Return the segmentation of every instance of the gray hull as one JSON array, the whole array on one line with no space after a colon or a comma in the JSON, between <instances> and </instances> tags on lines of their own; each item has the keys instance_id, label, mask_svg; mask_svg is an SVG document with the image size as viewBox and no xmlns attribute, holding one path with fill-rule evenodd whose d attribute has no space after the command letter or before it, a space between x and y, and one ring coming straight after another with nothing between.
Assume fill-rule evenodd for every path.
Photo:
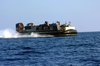
<instances>
[{"instance_id":1,"label":"gray hull","mask_svg":"<svg viewBox=\"0 0 100 66\"><path fill-rule=\"evenodd\" d=\"M47 35L60 36L76 36L77 35L77 31L75 30L67 30L66 31L23 31L18 33L23 34L31 34L33 32L33 33L37 33L43 35Z\"/></svg>"}]
</instances>

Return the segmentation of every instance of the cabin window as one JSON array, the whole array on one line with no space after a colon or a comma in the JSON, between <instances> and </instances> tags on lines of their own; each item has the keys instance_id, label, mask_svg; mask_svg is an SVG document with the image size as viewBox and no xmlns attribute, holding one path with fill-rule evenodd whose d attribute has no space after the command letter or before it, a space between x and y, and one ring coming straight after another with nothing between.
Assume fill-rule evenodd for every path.
<instances>
[{"instance_id":1,"label":"cabin window","mask_svg":"<svg viewBox=\"0 0 100 66\"><path fill-rule=\"evenodd\" d=\"M36 30L39 30L39 28L36 28Z\"/></svg>"},{"instance_id":2,"label":"cabin window","mask_svg":"<svg viewBox=\"0 0 100 66\"><path fill-rule=\"evenodd\" d=\"M50 29L50 27L47 28Z\"/></svg>"}]
</instances>

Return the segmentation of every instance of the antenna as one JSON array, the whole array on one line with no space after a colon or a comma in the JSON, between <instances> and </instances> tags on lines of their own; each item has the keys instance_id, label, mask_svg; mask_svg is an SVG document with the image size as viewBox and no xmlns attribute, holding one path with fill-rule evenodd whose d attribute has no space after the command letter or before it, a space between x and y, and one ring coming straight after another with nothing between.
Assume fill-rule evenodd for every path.
<instances>
[{"instance_id":1,"label":"antenna","mask_svg":"<svg viewBox=\"0 0 100 66\"><path fill-rule=\"evenodd\" d=\"M65 25L67 25L67 22L65 20Z\"/></svg>"},{"instance_id":2,"label":"antenna","mask_svg":"<svg viewBox=\"0 0 100 66\"><path fill-rule=\"evenodd\" d=\"M70 20L69 23L70 24L71 24Z\"/></svg>"}]
</instances>

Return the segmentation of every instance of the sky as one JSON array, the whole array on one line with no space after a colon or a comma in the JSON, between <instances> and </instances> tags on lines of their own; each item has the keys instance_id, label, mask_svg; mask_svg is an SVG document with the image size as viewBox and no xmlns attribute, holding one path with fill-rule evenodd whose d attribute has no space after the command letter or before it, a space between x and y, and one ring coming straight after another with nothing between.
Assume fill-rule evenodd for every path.
<instances>
[{"instance_id":1,"label":"sky","mask_svg":"<svg viewBox=\"0 0 100 66\"><path fill-rule=\"evenodd\" d=\"M35 25L42 24L46 21L48 21L50 23L57 22L55 21L59 21L62 23L60 24L65 24L65 22L69 23L70 20L72 26L76 27L76 30L79 32L85 32L96 31L100 31L100 0L0 0L0 30L9 28L15 30L17 29L15 27L16 23L22 22L25 26L26 24L31 22L35 24Z\"/></svg>"}]
</instances>

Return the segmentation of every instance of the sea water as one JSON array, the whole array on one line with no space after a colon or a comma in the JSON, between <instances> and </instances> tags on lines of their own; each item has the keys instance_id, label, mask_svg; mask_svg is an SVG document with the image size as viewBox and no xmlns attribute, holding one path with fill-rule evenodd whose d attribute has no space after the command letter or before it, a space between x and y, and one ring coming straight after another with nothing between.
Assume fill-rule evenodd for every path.
<instances>
[{"instance_id":1,"label":"sea water","mask_svg":"<svg viewBox=\"0 0 100 66\"><path fill-rule=\"evenodd\" d=\"M5 33L5 29L2 34L0 36L1 36L0 41L0 66L100 66L100 32L79 32L77 35L77 36L58 37L44 36L32 33L31 35L26 35L22 36L20 35L19 37L18 33L15 35L11 35L13 34L6 30L6 32Z\"/></svg>"}]
</instances>

